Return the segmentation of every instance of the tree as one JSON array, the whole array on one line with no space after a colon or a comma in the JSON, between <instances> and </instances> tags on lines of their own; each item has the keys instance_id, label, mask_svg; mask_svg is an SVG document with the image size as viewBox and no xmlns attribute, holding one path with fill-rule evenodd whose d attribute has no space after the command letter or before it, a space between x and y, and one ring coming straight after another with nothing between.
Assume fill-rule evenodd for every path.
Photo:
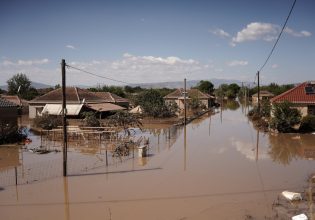
<instances>
[{"instance_id":1,"label":"tree","mask_svg":"<svg viewBox=\"0 0 315 220\"><path fill-rule=\"evenodd\" d=\"M211 94L214 92L214 85L209 81L205 80L201 80L197 85L195 88L199 89L200 91L204 93Z\"/></svg>"},{"instance_id":2,"label":"tree","mask_svg":"<svg viewBox=\"0 0 315 220\"><path fill-rule=\"evenodd\" d=\"M108 126L109 125L113 127L119 127L123 129L128 136L131 134L129 129L127 129L131 127L134 128L140 128L141 130L142 125L141 121L134 115L126 111L119 111L113 115L109 116Z\"/></svg>"},{"instance_id":3,"label":"tree","mask_svg":"<svg viewBox=\"0 0 315 220\"><path fill-rule=\"evenodd\" d=\"M37 89L31 87L31 82L26 75L22 73L19 73L15 75L7 81L8 87L8 94L13 95L18 95L22 98L29 100L35 97L36 96L36 92L33 91Z\"/></svg>"},{"instance_id":4,"label":"tree","mask_svg":"<svg viewBox=\"0 0 315 220\"><path fill-rule=\"evenodd\" d=\"M302 117L300 112L298 109L292 108L292 103L285 101L286 102L278 103L274 104L272 110L273 118L271 119L270 126L271 128L276 129L280 132L284 133L289 132L290 132L294 129L292 127L300 123Z\"/></svg>"},{"instance_id":5,"label":"tree","mask_svg":"<svg viewBox=\"0 0 315 220\"><path fill-rule=\"evenodd\" d=\"M149 116L156 117L169 117L174 115L176 113L171 110L175 108L173 108L165 104L163 97L159 91L154 89L151 89L144 92L143 92L138 96L135 104L137 105L141 105L143 109L145 114Z\"/></svg>"}]
</instances>

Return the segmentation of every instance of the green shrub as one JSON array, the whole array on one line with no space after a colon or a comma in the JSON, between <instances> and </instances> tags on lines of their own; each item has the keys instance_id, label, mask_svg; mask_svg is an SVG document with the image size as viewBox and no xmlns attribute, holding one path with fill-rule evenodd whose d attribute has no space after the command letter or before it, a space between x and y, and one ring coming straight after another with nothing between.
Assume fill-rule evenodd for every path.
<instances>
[{"instance_id":1,"label":"green shrub","mask_svg":"<svg viewBox=\"0 0 315 220\"><path fill-rule=\"evenodd\" d=\"M50 115L46 113L45 113L41 115L43 116L36 116L33 122L35 126L43 129L50 130L54 128L57 128L58 126L62 126L62 118L60 116L56 116Z\"/></svg>"},{"instance_id":2,"label":"green shrub","mask_svg":"<svg viewBox=\"0 0 315 220\"><path fill-rule=\"evenodd\" d=\"M302 117L300 112L298 109L292 108L292 103L285 101L286 102L278 103L274 104L272 109L273 115L274 116L271 120L270 125L271 128L276 129L281 133L285 133L294 131L293 127L301 122L301 117Z\"/></svg>"},{"instance_id":3,"label":"green shrub","mask_svg":"<svg viewBox=\"0 0 315 220\"><path fill-rule=\"evenodd\" d=\"M100 127L101 125L100 121L97 118L95 113L93 112L83 112L82 115L85 118L82 121L82 125L88 127Z\"/></svg>"},{"instance_id":4,"label":"green shrub","mask_svg":"<svg viewBox=\"0 0 315 220\"><path fill-rule=\"evenodd\" d=\"M300 130L302 132L308 132L315 131L315 115L308 115L304 117L303 117L301 121Z\"/></svg>"}]
</instances>

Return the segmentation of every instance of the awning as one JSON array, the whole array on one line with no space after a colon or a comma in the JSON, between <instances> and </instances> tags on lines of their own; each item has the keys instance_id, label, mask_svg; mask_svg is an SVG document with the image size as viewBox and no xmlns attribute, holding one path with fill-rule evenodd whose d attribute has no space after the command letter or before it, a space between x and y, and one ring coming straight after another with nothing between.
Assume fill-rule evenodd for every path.
<instances>
[{"instance_id":1,"label":"awning","mask_svg":"<svg viewBox=\"0 0 315 220\"><path fill-rule=\"evenodd\" d=\"M110 103L98 103L96 104L88 104L87 107L99 112L114 111L127 109L123 107L121 107L121 106Z\"/></svg>"},{"instance_id":2,"label":"awning","mask_svg":"<svg viewBox=\"0 0 315 220\"><path fill-rule=\"evenodd\" d=\"M61 115L62 113L62 105L60 104L46 104L43 110L42 109L42 114L45 113L49 114L50 115ZM65 114L70 115L79 115L80 112L82 108L83 104L68 104L66 105L67 113Z\"/></svg>"}]
</instances>

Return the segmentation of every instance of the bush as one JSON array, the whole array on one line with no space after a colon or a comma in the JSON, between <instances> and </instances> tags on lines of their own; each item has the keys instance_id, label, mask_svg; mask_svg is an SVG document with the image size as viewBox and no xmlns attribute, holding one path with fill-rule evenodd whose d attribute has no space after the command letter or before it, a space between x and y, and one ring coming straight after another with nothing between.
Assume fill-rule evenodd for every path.
<instances>
[{"instance_id":1,"label":"bush","mask_svg":"<svg viewBox=\"0 0 315 220\"><path fill-rule=\"evenodd\" d=\"M50 130L54 128L57 128L58 126L62 126L62 118L57 116L50 115L46 113L45 113L41 115L43 116L36 116L34 120L34 124L35 126L43 129Z\"/></svg>"},{"instance_id":2,"label":"bush","mask_svg":"<svg viewBox=\"0 0 315 220\"><path fill-rule=\"evenodd\" d=\"M294 108L292 108L292 104L286 101L282 103L278 103L274 104L272 111L274 116L271 120L270 125L271 128L276 129L280 132L285 133L294 131L293 126L299 124L301 121L301 116L302 118L300 111Z\"/></svg>"},{"instance_id":3,"label":"bush","mask_svg":"<svg viewBox=\"0 0 315 220\"><path fill-rule=\"evenodd\" d=\"M315 116L313 115L308 115L304 117L303 117L301 121L300 130L302 132L308 132L315 131Z\"/></svg>"},{"instance_id":4,"label":"bush","mask_svg":"<svg viewBox=\"0 0 315 220\"><path fill-rule=\"evenodd\" d=\"M3 144L14 143L19 142L26 138L27 137L26 133L25 135L22 128L18 128L18 126L12 123L5 123L1 122L0 125L0 145Z\"/></svg>"},{"instance_id":5,"label":"bush","mask_svg":"<svg viewBox=\"0 0 315 220\"><path fill-rule=\"evenodd\" d=\"M93 112L83 112L82 115L84 117L83 121L82 119L83 126L90 127L100 127L101 125L100 121L97 118L95 113Z\"/></svg>"}]
</instances>

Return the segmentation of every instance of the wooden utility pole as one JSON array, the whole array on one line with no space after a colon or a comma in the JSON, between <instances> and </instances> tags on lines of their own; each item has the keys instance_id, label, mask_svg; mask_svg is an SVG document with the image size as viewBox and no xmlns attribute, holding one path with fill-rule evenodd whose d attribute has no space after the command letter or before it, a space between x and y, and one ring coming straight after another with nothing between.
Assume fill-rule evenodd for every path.
<instances>
[{"instance_id":1,"label":"wooden utility pole","mask_svg":"<svg viewBox=\"0 0 315 220\"><path fill-rule=\"evenodd\" d=\"M62 108L63 126L63 176L67 176L67 123L66 116L67 112L66 105L66 79L65 75L66 73L66 69L65 71L66 64L64 59L63 58L61 63L62 75Z\"/></svg>"},{"instance_id":2,"label":"wooden utility pole","mask_svg":"<svg viewBox=\"0 0 315 220\"><path fill-rule=\"evenodd\" d=\"M260 114L260 75L259 77L260 74L258 70L257 74L258 84L258 111Z\"/></svg>"},{"instance_id":3,"label":"wooden utility pole","mask_svg":"<svg viewBox=\"0 0 315 220\"><path fill-rule=\"evenodd\" d=\"M186 92L187 94L186 89L186 77L184 80L184 124L186 125L187 116L186 107L187 109L186 100Z\"/></svg>"}]
</instances>

